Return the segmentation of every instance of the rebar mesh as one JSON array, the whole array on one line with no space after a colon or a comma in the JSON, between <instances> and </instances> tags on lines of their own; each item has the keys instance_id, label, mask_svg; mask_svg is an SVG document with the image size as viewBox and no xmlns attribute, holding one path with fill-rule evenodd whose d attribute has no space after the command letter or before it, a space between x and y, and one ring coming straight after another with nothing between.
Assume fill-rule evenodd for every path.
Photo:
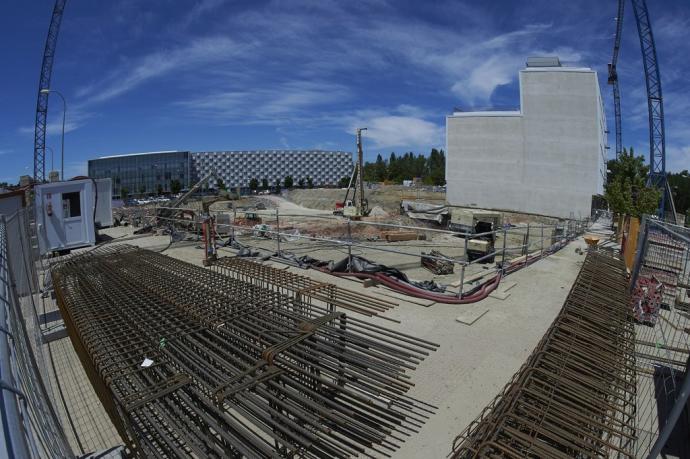
<instances>
[{"instance_id":1,"label":"rebar mesh","mask_svg":"<svg viewBox=\"0 0 690 459\"><path fill-rule=\"evenodd\" d=\"M356 455L391 454L403 439L418 430L435 408L404 395L413 384L406 372L415 368L437 345L349 317L342 312L301 301L291 296L139 248L121 246L97 249L71 258L52 270L60 307L75 345L104 405L134 454L150 457L196 456L201 457L278 457L296 454L305 457L348 457Z\"/></svg>"},{"instance_id":2,"label":"rebar mesh","mask_svg":"<svg viewBox=\"0 0 690 459\"><path fill-rule=\"evenodd\" d=\"M635 434L635 374L634 333L630 316L625 268L621 260L596 252L590 252L559 314L527 361L503 390L455 440L451 456L455 458L486 457L545 457L556 458L579 457L632 457Z\"/></svg>"}]
</instances>

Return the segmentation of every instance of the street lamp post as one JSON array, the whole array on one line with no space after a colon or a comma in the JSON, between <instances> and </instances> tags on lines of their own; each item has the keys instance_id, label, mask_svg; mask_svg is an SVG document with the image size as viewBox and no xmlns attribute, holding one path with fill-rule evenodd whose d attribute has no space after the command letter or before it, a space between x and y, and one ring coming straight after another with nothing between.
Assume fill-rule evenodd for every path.
<instances>
[{"instance_id":1,"label":"street lamp post","mask_svg":"<svg viewBox=\"0 0 690 459\"><path fill-rule=\"evenodd\" d=\"M60 96L63 102L63 115L62 126L61 149L61 172L60 179L65 181L64 172L64 146L65 124L67 106L65 98L62 93L56 90L48 89L47 88L40 91L42 94L46 94L55 93Z\"/></svg>"},{"instance_id":2,"label":"street lamp post","mask_svg":"<svg viewBox=\"0 0 690 459\"><path fill-rule=\"evenodd\" d=\"M54 170L54 152L51 146L45 146L45 150L46 149L50 150L51 154L51 171Z\"/></svg>"}]
</instances>

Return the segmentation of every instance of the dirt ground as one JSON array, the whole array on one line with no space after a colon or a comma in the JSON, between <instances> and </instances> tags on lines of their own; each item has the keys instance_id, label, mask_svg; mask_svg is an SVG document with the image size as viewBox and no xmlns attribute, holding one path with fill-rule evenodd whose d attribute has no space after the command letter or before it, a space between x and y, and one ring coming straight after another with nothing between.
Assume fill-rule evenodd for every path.
<instances>
[{"instance_id":1,"label":"dirt ground","mask_svg":"<svg viewBox=\"0 0 690 459\"><path fill-rule=\"evenodd\" d=\"M419 190L414 188L397 185L379 185L375 188L365 188L365 196L368 201L370 208L380 207L385 212L390 215L395 215L399 214L401 199L416 199L441 204L445 203L445 193ZM333 210L336 202L343 202L346 189L293 189L286 193L285 197L289 200L303 206L314 209Z\"/></svg>"}]
</instances>

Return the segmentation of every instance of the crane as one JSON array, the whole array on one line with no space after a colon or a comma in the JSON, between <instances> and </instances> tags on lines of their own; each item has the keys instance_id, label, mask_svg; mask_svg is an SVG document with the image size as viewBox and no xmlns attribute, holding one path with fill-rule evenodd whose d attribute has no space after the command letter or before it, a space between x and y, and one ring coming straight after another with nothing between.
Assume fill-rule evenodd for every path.
<instances>
[{"instance_id":1,"label":"crane","mask_svg":"<svg viewBox=\"0 0 690 459\"><path fill-rule=\"evenodd\" d=\"M671 212L674 223L676 218L675 208L671 191L667 180L665 164L665 133L663 99L658 58L648 10L646 0L631 0L632 7L636 22L644 67L649 116L650 170L648 178L648 185L661 189L662 193L657 215L663 220L667 208ZM616 65L621 44L621 38L624 8L625 0L618 0L618 13L613 55L612 61L609 65L608 82L613 85L616 135L616 158L620 155L622 148L622 136L620 95Z\"/></svg>"},{"instance_id":2,"label":"crane","mask_svg":"<svg viewBox=\"0 0 690 459\"><path fill-rule=\"evenodd\" d=\"M34 170L33 177L35 182L40 183L45 181L45 152L46 148L45 141L49 93L52 70L59 31L63 14L66 4L66 0L56 0L53 10L51 20L45 45L39 81L37 105L36 111L34 145Z\"/></svg>"},{"instance_id":3,"label":"crane","mask_svg":"<svg viewBox=\"0 0 690 459\"><path fill-rule=\"evenodd\" d=\"M621 115L620 94L617 70L617 62L620 49L622 32L625 0L618 0L618 13L616 19L617 22L612 60L608 67L608 84L613 86L615 124L616 156L616 160L620 157L622 150L622 136Z\"/></svg>"}]
</instances>

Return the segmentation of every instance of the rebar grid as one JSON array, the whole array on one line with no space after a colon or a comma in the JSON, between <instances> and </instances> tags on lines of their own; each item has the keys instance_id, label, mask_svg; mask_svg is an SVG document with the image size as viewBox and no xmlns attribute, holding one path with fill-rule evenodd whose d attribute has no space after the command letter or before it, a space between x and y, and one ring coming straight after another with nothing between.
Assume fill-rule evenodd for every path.
<instances>
[{"instance_id":1,"label":"rebar grid","mask_svg":"<svg viewBox=\"0 0 690 459\"><path fill-rule=\"evenodd\" d=\"M248 283L256 285L288 296L298 303L318 304L330 310L334 308L345 309L368 316L378 315L394 307L397 303L377 298L328 283L318 282L309 277L278 269L252 261L236 257L228 257L217 260L213 265L213 270Z\"/></svg>"},{"instance_id":2,"label":"rebar grid","mask_svg":"<svg viewBox=\"0 0 690 459\"><path fill-rule=\"evenodd\" d=\"M108 412L135 455L149 457L338 457L390 455L406 437L417 431L435 408L404 395L413 385L406 370L413 370L437 345L370 324L282 293L129 245L98 249L69 259L53 270L56 295L71 336ZM154 362L147 368L140 366L145 357Z\"/></svg>"},{"instance_id":3,"label":"rebar grid","mask_svg":"<svg viewBox=\"0 0 690 459\"><path fill-rule=\"evenodd\" d=\"M455 458L488 457L631 457L635 436L635 374L634 331L629 315L629 299L622 261L601 253L591 252L587 257L561 311L527 361L502 391L454 441L451 456Z\"/></svg>"}]
</instances>

